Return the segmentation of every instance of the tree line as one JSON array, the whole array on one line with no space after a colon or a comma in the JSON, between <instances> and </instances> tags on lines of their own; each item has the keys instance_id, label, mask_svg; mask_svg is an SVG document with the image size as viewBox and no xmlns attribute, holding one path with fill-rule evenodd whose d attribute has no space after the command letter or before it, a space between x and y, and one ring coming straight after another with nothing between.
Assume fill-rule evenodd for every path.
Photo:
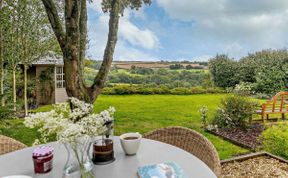
<instances>
[{"instance_id":1,"label":"tree line","mask_svg":"<svg viewBox=\"0 0 288 178\"><path fill-rule=\"evenodd\" d=\"M203 71L196 72L184 71L186 70L180 71L176 71L165 69L155 69L139 68L135 68L137 69L132 69L128 72L117 72L117 70L113 70L108 76L108 83L114 83L137 84L143 84L155 86L160 85L164 85L170 88L184 87L189 88L187 87L199 86L210 87L213 85L210 81L209 73L201 72Z\"/></svg>"},{"instance_id":2,"label":"tree line","mask_svg":"<svg viewBox=\"0 0 288 178\"><path fill-rule=\"evenodd\" d=\"M216 86L226 88L230 87L234 87L240 85L247 88L251 88L251 92L272 95L280 91L287 90L288 84L288 52L286 49L282 50L270 50L264 50L250 54L242 58L238 61L230 58L226 55L218 55L209 61L209 69L213 82Z\"/></svg>"}]
</instances>

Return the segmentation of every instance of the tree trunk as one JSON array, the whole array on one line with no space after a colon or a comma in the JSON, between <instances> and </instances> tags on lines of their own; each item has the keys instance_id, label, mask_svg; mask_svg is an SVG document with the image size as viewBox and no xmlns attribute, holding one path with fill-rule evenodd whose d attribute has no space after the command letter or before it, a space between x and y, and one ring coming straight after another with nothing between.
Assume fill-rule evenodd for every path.
<instances>
[{"instance_id":1,"label":"tree trunk","mask_svg":"<svg viewBox=\"0 0 288 178\"><path fill-rule=\"evenodd\" d=\"M24 106L25 116L29 115L28 114L28 110L27 95L27 65L24 65Z\"/></svg>"},{"instance_id":2,"label":"tree trunk","mask_svg":"<svg viewBox=\"0 0 288 178\"><path fill-rule=\"evenodd\" d=\"M89 88L85 86L85 82L83 78L83 64L85 56L87 37L87 9L86 0L65 0L65 20L66 34L63 30L56 6L52 0L42 0L46 10L51 25L60 45L62 52L63 52L66 89L68 96L72 96L90 103L94 102L104 86L108 73L110 69L117 40L117 36L119 20L119 15L122 11L123 6L120 1L113 0L110 12L108 40L106 46L102 64L97 76L95 77L93 85Z\"/></svg>"},{"instance_id":3,"label":"tree trunk","mask_svg":"<svg viewBox=\"0 0 288 178\"><path fill-rule=\"evenodd\" d=\"M99 71L96 77L95 77L93 85L91 86L92 92L90 96L91 100L95 101L100 94L102 89L103 89L113 60L113 56L118 37L117 38L118 33L119 21L120 16L119 15L119 9L118 9L116 1L113 5L110 14L109 25L109 29L108 38L103 58L103 62L102 63Z\"/></svg>"},{"instance_id":4,"label":"tree trunk","mask_svg":"<svg viewBox=\"0 0 288 178\"><path fill-rule=\"evenodd\" d=\"M3 51L4 53L3 44L4 40L3 39L3 33L2 26L0 26L0 94L1 102L1 106L4 106L5 105L4 94L4 56ZM2 6L2 5L0 2L0 10Z\"/></svg>"},{"instance_id":5,"label":"tree trunk","mask_svg":"<svg viewBox=\"0 0 288 178\"><path fill-rule=\"evenodd\" d=\"M0 83L0 87L1 101L1 106L5 106L5 102L4 89L4 73L5 75L4 70L3 60L2 59L0 63L1 69L0 74L1 72L0 76L1 74Z\"/></svg>"},{"instance_id":6,"label":"tree trunk","mask_svg":"<svg viewBox=\"0 0 288 178\"><path fill-rule=\"evenodd\" d=\"M80 11L81 7L86 9L86 3L83 3L84 0L82 2L76 1L66 0L65 12L66 16L66 40L65 47L63 51L64 63L65 79L66 85L66 89L68 96L72 96L77 98L81 100L90 101L87 89L84 84L82 68L82 61L85 60L80 58L85 57L85 48L80 43L80 39L82 42L81 36L85 35L87 34L80 34L80 29L79 25L81 17L83 18L83 13L82 15ZM82 33L86 33L83 30ZM85 42L86 44L86 39Z\"/></svg>"},{"instance_id":7,"label":"tree trunk","mask_svg":"<svg viewBox=\"0 0 288 178\"><path fill-rule=\"evenodd\" d=\"M81 4L81 8L79 24L80 36L80 50L79 54L80 66L81 64L80 69L83 74L84 68L84 63L86 51L87 37L87 4L86 0L82 0Z\"/></svg>"},{"instance_id":8,"label":"tree trunk","mask_svg":"<svg viewBox=\"0 0 288 178\"><path fill-rule=\"evenodd\" d=\"M4 90L4 67L3 60L1 57L0 62L0 88L1 102L1 106L5 106Z\"/></svg>"},{"instance_id":9,"label":"tree trunk","mask_svg":"<svg viewBox=\"0 0 288 178\"><path fill-rule=\"evenodd\" d=\"M13 95L13 108L15 112L17 108L16 107L16 103L17 99L16 96L17 98L16 93L16 68L17 67L13 66L12 73L12 81Z\"/></svg>"}]
</instances>

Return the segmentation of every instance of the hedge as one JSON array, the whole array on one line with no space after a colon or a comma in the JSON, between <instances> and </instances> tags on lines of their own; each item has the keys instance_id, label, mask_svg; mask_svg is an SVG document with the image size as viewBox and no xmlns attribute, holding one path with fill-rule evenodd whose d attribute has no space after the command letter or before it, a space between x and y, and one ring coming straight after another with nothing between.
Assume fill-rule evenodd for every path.
<instances>
[{"instance_id":1,"label":"hedge","mask_svg":"<svg viewBox=\"0 0 288 178\"><path fill-rule=\"evenodd\" d=\"M164 86L158 87L148 87L144 86L126 85L117 85L113 86L107 87L102 90L102 94L109 95L120 95L139 94L147 95L158 94L163 94L182 95L201 94L226 93L226 91L222 89L218 88L206 88L200 87L182 88L182 87L170 89L167 87L162 87Z\"/></svg>"}]
</instances>

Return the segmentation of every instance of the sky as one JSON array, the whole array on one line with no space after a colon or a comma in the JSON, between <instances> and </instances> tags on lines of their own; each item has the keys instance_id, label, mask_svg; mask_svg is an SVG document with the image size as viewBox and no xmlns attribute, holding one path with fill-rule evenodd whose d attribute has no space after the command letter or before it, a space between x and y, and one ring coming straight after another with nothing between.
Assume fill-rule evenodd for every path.
<instances>
[{"instance_id":1,"label":"sky","mask_svg":"<svg viewBox=\"0 0 288 178\"><path fill-rule=\"evenodd\" d=\"M236 60L248 54L264 49L283 49L288 47L288 0L152 0L151 6L145 6L138 11L126 9L124 15L120 20L119 29L118 40L114 56L114 60L128 61L157 61L161 60L176 61L188 60L191 61L206 61L217 54L225 54ZM97 60L102 60L107 39L109 15L102 12L101 7L101 0L94 0L88 7L88 28L89 48L87 52L88 57Z\"/></svg>"}]
</instances>

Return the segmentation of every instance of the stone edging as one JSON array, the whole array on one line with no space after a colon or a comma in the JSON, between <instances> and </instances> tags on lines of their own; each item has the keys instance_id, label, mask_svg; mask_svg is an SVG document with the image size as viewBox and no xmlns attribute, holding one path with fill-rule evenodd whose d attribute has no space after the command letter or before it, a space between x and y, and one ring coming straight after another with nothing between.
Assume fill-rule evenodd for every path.
<instances>
[{"instance_id":1,"label":"stone edging","mask_svg":"<svg viewBox=\"0 0 288 178\"><path fill-rule=\"evenodd\" d=\"M233 158L227 159L221 161L221 164L234 162L237 161L242 161L247 160L253 158L264 156L266 156L279 160L280 162L287 163L288 165L288 160L282 159L284 158L279 157L267 152L255 152L257 153L246 154L248 155L238 156Z\"/></svg>"}]
</instances>

